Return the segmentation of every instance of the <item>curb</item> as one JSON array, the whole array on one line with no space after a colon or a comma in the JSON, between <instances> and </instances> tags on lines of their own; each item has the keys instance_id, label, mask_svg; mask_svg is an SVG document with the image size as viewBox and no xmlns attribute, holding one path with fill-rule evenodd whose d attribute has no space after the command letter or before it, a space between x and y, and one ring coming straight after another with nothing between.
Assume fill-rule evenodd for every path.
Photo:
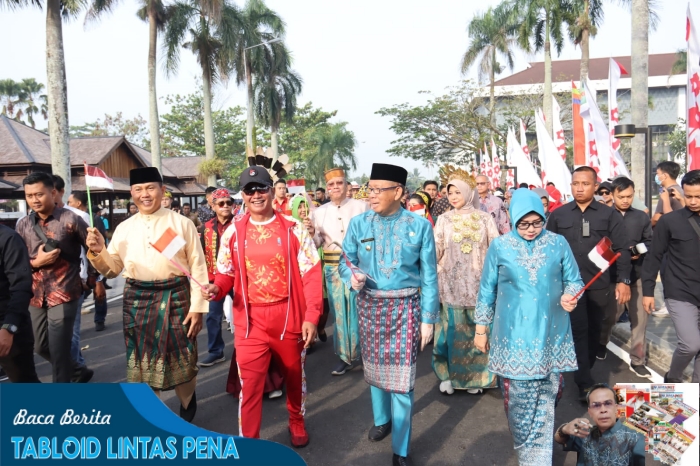
<instances>
[{"instance_id":1,"label":"curb","mask_svg":"<svg viewBox=\"0 0 700 466\"><path fill-rule=\"evenodd\" d=\"M667 341L663 340L656 335L647 332L646 338L648 365L658 367L660 374L664 374L669 370L673 354L675 350ZM629 323L616 323L612 331L613 340L624 350L630 352L631 329ZM691 363L683 372L683 377L686 382L690 383L692 378L693 366Z\"/></svg>"}]
</instances>

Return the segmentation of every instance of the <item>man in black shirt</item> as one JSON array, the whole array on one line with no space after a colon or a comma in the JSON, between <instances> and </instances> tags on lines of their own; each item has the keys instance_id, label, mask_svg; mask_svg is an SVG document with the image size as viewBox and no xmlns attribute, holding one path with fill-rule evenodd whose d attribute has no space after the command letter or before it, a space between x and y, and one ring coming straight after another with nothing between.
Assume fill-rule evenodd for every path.
<instances>
[{"instance_id":1,"label":"man in black shirt","mask_svg":"<svg viewBox=\"0 0 700 466\"><path fill-rule=\"evenodd\" d=\"M21 237L13 230L0 224L0 363L11 382L39 382L35 369L34 358L34 339L30 315L28 310L30 300L32 296L32 277L27 249Z\"/></svg>"},{"instance_id":2,"label":"man in black shirt","mask_svg":"<svg viewBox=\"0 0 700 466\"><path fill-rule=\"evenodd\" d=\"M634 248L632 254L632 266L630 274L631 288L631 300L626 304L618 304L616 313L609 313L605 318L600 343L600 351L605 352L612 333L612 329L627 307L630 318L631 332L630 368L638 377L651 378L651 374L645 366L647 361L646 350L646 330L648 314L643 310L641 272L645 254L651 247L652 239L652 229L649 215L640 210L632 208L635 192L635 186L633 181L625 177L617 177L608 189L612 192L613 205L616 210L621 213L630 241L629 248ZM611 267L611 274L615 275L616 264Z\"/></svg>"},{"instance_id":3,"label":"man in black shirt","mask_svg":"<svg viewBox=\"0 0 700 466\"><path fill-rule=\"evenodd\" d=\"M616 309L616 303L623 304L630 300L630 257L629 242L622 218L619 212L603 204L593 201L597 185L597 174L592 168L585 166L574 170L571 186L574 198L574 202L563 205L552 212L547 223L547 229L566 238L575 256L583 281L587 284L600 270L587 256L604 236L612 240L614 251L622 253L617 262L617 277L612 277L609 271L605 273L581 296L576 307L570 315L572 331L579 369L575 374L575 380L579 388L579 400L585 401L587 390L595 384L590 372L595 362L601 335L603 319L609 312L614 313Z\"/></svg>"},{"instance_id":4,"label":"man in black shirt","mask_svg":"<svg viewBox=\"0 0 700 466\"><path fill-rule=\"evenodd\" d=\"M678 337L678 345L674 353L670 368L664 379L669 383L680 383L683 371L691 361L695 359L692 383L700 383L700 330L698 323L700 316L700 170L694 170L687 173L682 180L683 196L677 197L684 207L661 216L656 225L651 250L646 259L642 271L644 308L649 314L654 308L654 290L662 259L666 255L665 268L661 278L663 283L665 303L673 321Z\"/></svg>"}]
</instances>

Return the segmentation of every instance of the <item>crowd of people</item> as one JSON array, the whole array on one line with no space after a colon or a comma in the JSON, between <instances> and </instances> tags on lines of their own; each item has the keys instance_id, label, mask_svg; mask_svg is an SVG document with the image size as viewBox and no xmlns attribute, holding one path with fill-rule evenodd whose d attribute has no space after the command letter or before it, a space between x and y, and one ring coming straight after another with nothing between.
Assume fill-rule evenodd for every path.
<instances>
[{"instance_id":1,"label":"crowd of people","mask_svg":"<svg viewBox=\"0 0 700 466\"><path fill-rule=\"evenodd\" d=\"M406 190L407 172L403 167L374 163L368 184L350 183L341 168L326 171L324 188L290 197L285 181L254 165L240 175L242 205L235 202L228 189L211 187L195 211L190 204L176 205L155 167L131 170L131 196L127 218L108 235L103 221L88 218L85 193L72 192L65 207L62 179L45 173L32 173L22 182L31 214L17 222L16 231L0 226L0 364L12 382L38 382L33 352L51 363L53 382L88 382L93 374L80 353L80 309L87 294L95 293L95 330L105 329L104 280L122 275L125 279L123 303L127 382L146 382L157 394L173 388L180 402L180 416L191 423L197 411L196 382L199 370L225 361L224 313L230 301L234 348L226 390L239 396L239 426L242 437L260 437L263 396L277 397L286 392L291 445L302 448L310 442L304 418L306 400L305 357L312 345L326 341L326 321L332 312L335 362L328 370L337 377L360 365L371 391L373 422L367 438L379 442L391 434L394 465L408 465L417 355L432 342L432 368L439 382L436 389L448 396L461 389L475 395L500 387L509 427L520 464L551 464L554 442L585 457L614 443L621 457L639 460L639 438L615 421L614 391L596 382L604 375L593 371L596 360L605 359L613 325L627 314L631 327L630 370L640 377L652 378L647 365L646 330L649 315L671 315L679 340L665 382L681 382L684 369L694 360L693 382L700 382L700 170L690 171L677 183L680 166L665 161L656 168L661 199L653 215L637 198L633 181L622 176L599 184L595 170L582 166L572 172L572 199L564 199L554 185L493 191L488 178L454 170L442 182L426 181L414 194ZM554 409L562 393L564 372L573 372L579 400L587 405L595 426L580 418L554 429ZM601 270L587 255L606 236L620 259L578 298L574 296ZM184 245L169 260L151 244L170 231L184 240ZM660 270L666 310L655 311L654 291ZM206 327L207 353L200 360L195 337Z\"/></svg>"}]
</instances>

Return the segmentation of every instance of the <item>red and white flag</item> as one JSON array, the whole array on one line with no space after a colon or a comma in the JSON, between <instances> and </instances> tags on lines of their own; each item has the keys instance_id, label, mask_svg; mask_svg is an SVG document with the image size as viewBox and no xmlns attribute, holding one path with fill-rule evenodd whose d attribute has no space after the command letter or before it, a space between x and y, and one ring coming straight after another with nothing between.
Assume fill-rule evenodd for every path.
<instances>
[{"instance_id":1,"label":"red and white flag","mask_svg":"<svg viewBox=\"0 0 700 466\"><path fill-rule=\"evenodd\" d=\"M178 235L175 231L170 228L168 228L158 240L152 246L166 257L167 259L172 260L175 256L186 244L185 239Z\"/></svg>"},{"instance_id":2,"label":"red and white flag","mask_svg":"<svg viewBox=\"0 0 700 466\"><path fill-rule=\"evenodd\" d=\"M538 157L540 161L542 185L546 185L549 182L554 183L557 189L563 194L569 196L571 195L571 181L572 177L571 172L559 154L553 141L546 129L544 120L544 116L541 110L537 108L536 113L536 130L538 145Z\"/></svg>"},{"instance_id":3,"label":"red and white flag","mask_svg":"<svg viewBox=\"0 0 700 466\"><path fill-rule=\"evenodd\" d=\"M584 82L582 98L580 109L580 115L589 126L588 140L589 142L589 165L597 171L599 181L604 181L612 177L612 150L610 144L610 133L596 102L596 94L589 82Z\"/></svg>"},{"instance_id":4,"label":"red and white flag","mask_svg":"<svg viewBox=\"0 0 700 466\"><path fill-rule=\"evenodd\" d=\"M529 161L531 161L530 152L527 144L526 133L526 128L521 118L520 120L520 144L523 152Z\"/></svg>"},{"instance_id":5,"label":"red and white flag","mask_svg":"<svg viewBox=\"0 0 700 466\"><path fill-rule=\"evenodd\" d=\"M693 23L690 10L690 4L688 4L687 11L686 36L687 46L687 90L686 95L688 106L688 110L686 127L687 133L687 158L688 170L693 170L700 169L700 37Z\"/></svg>"},{"instance_id":6,"label":"red and white flag","mask_svg":"<svg viewBox=\"0 0 700 466\"><path fill-rule=\"evenodd\" d=\"M491 181L493 190L494 189L500 188L500 180L501 176L500 160L497 152L497 148L494 142L493 138L491 138L491 142L492 156L491 158L492 162L492 174Z\"/></svg>"},{"instance_id":7,"label":"red and white flag","mask_svg":"<svg viewBox=\"0 0 700 466\"><path fill-rule=\"evenodd\" d=\"M96 167L91 166L84 162L85 174L85 180L86 186L91 187L95 187L113 190L113 180L109 177L108 177L104 171Z\"/></svg>"},{"instance_id":8,"label":"red and white flag","mask_svg":"<svg viewBox=\"0 0 700 466\"><path fill-rule=\"evenodd\" d=\"M553 96L552 100L553 126L553 131L554 135L553 140L559 154L565 162L566 160L566 143L564 134L564 130L560 118L560 107L557 100Z\"/></svg>"},{"instance_id":9,"label":"red and white flag","mask_svg":"<svg viewBox=\"0 0 700 466\"><path fill-rule=\"evenodd\" d=\"M293 180L287 180L286 185L287 185L287 189L290 194L305 194L305 179L295 179Z\"/></svg>"},{"instance_id":10,"label":"red and white flag","mask_svg":"<svg viewBox=\"0 0 700 466\"><path fill-rule=\"evenodd\" d=\"M594 247L594 249L589 252L588 257L601 271L605 271L610 267L612 260L616 255L612 249L612 242L609 238L605 237Z\"/></svg>"},{"instance_id":11,"label":"red and white flag","mask_svg":"<svg viewBox=\"0 0 700 466\"><path fill-rule=\"evenodd\" d=\"M631 177L619 152L620 140L614 137L614 128L619 122L619 115L616 94L620 77L624 74L628 74L622 65L610 58L609 65L609 79L608 102L608 108L610 139L612 155L612 159L611 174L613 178L621 175L631 179Z\"/></svg>"}]
</instances>

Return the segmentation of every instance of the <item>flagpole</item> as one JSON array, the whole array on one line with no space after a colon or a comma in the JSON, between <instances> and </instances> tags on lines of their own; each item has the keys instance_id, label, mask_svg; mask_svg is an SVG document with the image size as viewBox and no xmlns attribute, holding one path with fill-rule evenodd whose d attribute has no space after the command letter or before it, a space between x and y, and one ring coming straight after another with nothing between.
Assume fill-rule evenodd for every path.
<instances>
[{"instance_id":1,"label":"flagpole","mask_svg":"<svg viewBox=\"0 0 700 466\"><path fill-rule=\"evenodd\" d=\"M91 200L89 185L86 178L88 174L88 168L87 163L88 162L84 161L84 165L85 173L84 177L85 181L87 195L88 201L88 205L90 221L90 228L94 228L92 211Z\"/></svg>"},{"instance_id":2,"label":"flagpole","mask_svg":"<svg viewBox=\"0 0 700 466\"><path fill-rule=\"evenodd\" d=\"M611 260L608 265L608 268L601 270L582 288L573 298L573 300L577 300L583 293L587 289L605 272L606 272L611 265L622 255L618 252Z\"/></svg>"}]
</instances>

